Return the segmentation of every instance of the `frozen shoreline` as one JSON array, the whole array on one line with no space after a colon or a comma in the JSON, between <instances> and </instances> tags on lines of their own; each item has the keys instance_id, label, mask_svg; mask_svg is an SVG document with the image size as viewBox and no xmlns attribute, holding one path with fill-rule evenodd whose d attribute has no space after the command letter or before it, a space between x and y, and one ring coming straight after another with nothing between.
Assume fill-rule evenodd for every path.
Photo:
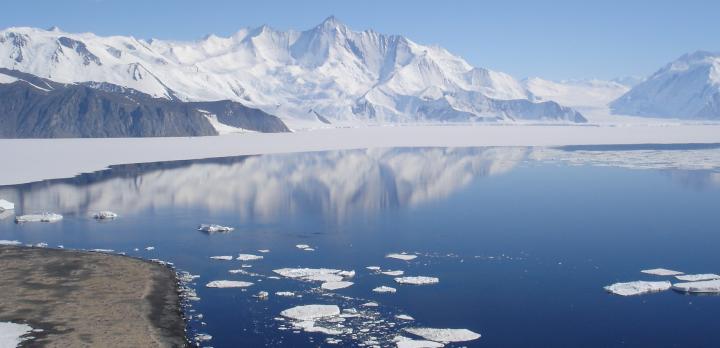
<instances>
[{"instance_id":1,"label":"frozen shoreline","mask_svg":"<svg viewBox=\"0 0 720 348\"><path fill-rule=\"evenodd\" d=\"M111 165L246 155L368 148L403 147L539 146L633 144L661 144L720 143L720 124L700 124L650 123L645 124L590 125L584 126L552 125L415 125L322 129L292 133L265 133L231 134L209 137L163 138L101 138L59 139L0 139L0 148L8 149L4 154L4 170L0 172L0 185L11 185L50 179L72 177L81 173L102 170Z\"/></svg>"}]
</instances>

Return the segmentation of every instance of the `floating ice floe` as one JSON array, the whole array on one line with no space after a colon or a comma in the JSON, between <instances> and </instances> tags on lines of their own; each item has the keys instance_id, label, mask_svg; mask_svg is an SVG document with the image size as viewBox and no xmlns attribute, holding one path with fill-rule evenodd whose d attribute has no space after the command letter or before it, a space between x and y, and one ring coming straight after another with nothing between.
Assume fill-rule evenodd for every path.
<instances>
[{"instance_id":1,"label":"floating ice floe","mask_svg":"<svg viewBox=\"0 0 720 348\"><path fill-rule=\"evenodd\" d=\"M685 274L682 272L676 271L663 268L653 268L655 269L651 269L641 270L642 273L653 275L662 276L673 276Z\"/></svg>"},{"instance_id":2,"label":"floating ice floe","mask_svg":"<svg viewBox=\"0 0 720 348\"><path fill-rule=\"evenodd\" d=\"M256 255L250 254L239 254L239 257L238 255L237 260L244 261L251 261L263 259L263 256Z\"/></svg>"},{"instance_id":3,"label":"floating ice floe","mask_svg":"<svg viewBox=\"0 0 720 348\"><path fill-rule=\"evenodd\" d=\"M212 256L209 258L216 260L222 260L229 261L233 260L233 256L229 256L225 255L226 256Z\"/></svg>"},{"instance_id":4,"label":"floating ice floe","mask_svg":"<svg viewBox=\"0 0 720 348\"><path fill-rule=\"evenodd\" d=\"M315 321L309 320L305 321L300 321L293 324L293 327L297 329L301 329L309 333L320 333L328 335L339 335L344 332L341 330L319 326L316 326Z\"/></svg>"},{"instance_id":5,"label":"floating ice floe","mask_svg":"<svg viewBox=\"0 0 720 348\"><path fill-rule=\"evenodd\" d=\"M16 240L0 240L0 245L4 245L9 246L14 245L18 245L22 244L22 243Z\"/></svg>"},{"instance_id":6,"label":"floating ice floe","mask_svg":"<svg viewBox=\"0 0 720 348\"><path fill-rule=\"evenodd\" d=\"M372 291L378 293L396 293L396 288L385 286L381 286L373 289Z\"/></svg>"},{"instance_id":7,"label":"floating ice floe","mask_svg":"<svg viewBox=\"0 0 720 348\"><path fill-rule=\"evenodd\" d=\"M667 290L671 288L671 283L668 281L659 281L655 282L643 281L635 281L631 282L617 283L604 287L605 290L616 295L626 296L630 296L663 291Z\"/></svg>"},{"instance_id":8,"label":"floating ice floe","mask_svg":"<svg viewBox=\"0 0 720 348\"><path fill-rule=\"evenodd\" d=\"M347 281L334 281L332 282L326 282L322 283L321 288L325 290L336 290L346 288L351 286L355 283Z\"/></svg>"},{"instance_id":9,"label":"floating ice floe","mask_svg":"<svg viewBox=\"0 0 720 348\"><path fill-rule=\"evenodd\" d=\"M284 268L273 270L276 274L289 278L308 281L333 282L337 282L341 281L345 278L350 276L350 274L354 275L354 271L344 271L336 269L318 268Z\"/></svg>"},{"instance_id":10,"label":"floating ice floe","mask_svg":"<svg viewBox=\"0 0 720 348\"><path fill-rule=\"evenodd\" d=\"M720 293L720 279L713 279L715 280L698 281L694 282L678 283L672 285L672 289L677 291L689 293Z\"/></svg>"},{"instance_id":11,"label":"floating ice floe","mask_svg":"<svg viewBox=\"0 0 720 348\"><path fill-rule=\"evenodd\" d=\"M149 246L144 249L147 251L151 251L155 250L155 247L151 246Z\"/></svg>"},{"instance_id":12,"label":"floating ice floe","mask_svg":"<svg viewBox=\"0 0 720 348\"><path fill-rule=\"evenodd\" d=\"M404 273L404 271L400 270L393 270L389 271L383 271L379 273L390 276L402 276Z\"/></svg>"},{"instance_id":13,"label":"floating ice floe","mask_svg":"<svg viewBox=\"0 0 720 348\"><path fill-rule=\"evenodd\" d=\"M336 305L327 305L313 304L311 305L303 305L294 307L284 310L280 313L281 316L295 320L306 321L335 316L340 315L340 308Z\"/></svg>"},{"instance_id":14,"label":"floating ice floe","mask_svg":"<svg viewBox=\"0 0 720 348\"><path fill-rule=\"evenodd\" d=\"M410 338L402 336L396 336L393 340L396 344L396 348L437 348L444 347L444 344L437 342L430 341L426 340L414 340Z\"/></svg>"},{"instance_id":15,"label":"floating ice floe","mask_svg":"<svg viewBox=\"0 0 720 348\"><path fill-rule=\"evenodd\" d=\"M269 293L265 291L260 291L253 297L255 297L259 299L264 300L269 298Z\"/></svg>"},{"instance_id":16,"label":"floating ice floe","mask_svg":"<svg viewBox=\"0 0 720 348\"><path fill-rule=\"evenodd\" d=\"M222 280L215 280L217 281L212 281L206 284L206 287L211 288L243 288L248 287L253 285L253 283L249 282L242 281Z\"/></svg>"},{"instance_id":17,"label":"floating ice floe","mask_svg":"<svg viewBox=\"0 0 720 348\"><path fill-rule=\"evenodd\" d=\"M44 242L41 242L34 245L36 247L43 248L47 248L48 246L48 244Z\"/></svg>"},{"instance_id":18,"label":"floating ice floe","mask_svg":"<svg viewBox=\"0 0 720 348\"><path fill-rule=\"evenodd\" d=\"M366 307L378 307L379 305L378 303L374 302L368 302L361 304L361 306Z\"/></svg>"},{"instance_id":19,"label":"floating ice floe","mask_svg":"<svg viewBox=\"0 0 720 348\"><path fill-rule=\"evenodd\" d=\"M234 231L234 227L223 226L215 224L202 224L198 227L198 231L200 231L208 233L214 233L218 232L222 233L226 232L230 232Z\"/></svg>"},{"instance_id":20,"label":"floating ice floe","mask_svg":"<svg viewBox=\"0 0 720 348\"><path fill-rule=\"evenodd\" d=\"M408 254L404 252L400 253L393 253L386 255L386 258L390 258L397 259L405 261L409 261L414 259L417 258L417 255Z\"/></svg>"},{"instance_id":21,"label":"floating ice floe","mask_svg":"<svg viewBox=\"0 0 720 348\"><path fill-rule=\"evenodd\" d=\"M423 338L427 340L448 344L446 343L470 341L480 338L481 335L470 330L466 329L449 329L427 328L406 328L405 331L409 333Z\"/></svg>"},{"instance_id":22,"label":"floating ice floe","mask_svg":"<svg viewBox=\"0 0 720 348\"><path fill-rule=\"evenodd\" d=\"M395 318L402 320L409 321L413 321L414 319L413 317L405 314L401 314L399 315L395 315Z\"/></svg>"},{"instance_id":23,"label":"floating ice floe","mask_svg":"<svg viewBox=\"0 0 720 348\"><path fill-rule=\"evenodd\" d=\"M309 245L305 244L297 244L295 247L302 250L307 250L311 251L315 250Z\"/></svg>"},{"instance_id":24,"label":"floating ice floe","mask_svg":"<svg viewBox=\"0 0 720 348\"><path fill-rule=\"evenodd\" d=\"M378 271L382 268L378 266L367 266L366 269L373 271Z\"/></svg>"},{"instance_id":25,"label":"floating ice floe","mask_svg":"<svg viewBox=\"0 0 720 348\"><path fill-rule=\"evenodd\" d=\"M283 297L295 297L295 293L294 292L286 291L277 291L279 292L275 292L275 295Z\"/></svg>"},{"instance_id":26,"label":"floating ice floe","mask_svg":"<svg viewBox=\"0 0 720 348\"><path fill-rule=\"evenodd\" d=\"M63 216L59 214L51 213L42 213L40 214L32 214L17 216L15 220L17 223L34 222L54 222L62 220Z\"/></svg>"},{"instance_id":27,"label":"floating ice floe","mask_svg":"<svg viewBox=\"0 0 720 348\"><path fill-rule=\"evenodd\" d=\"M203 333L199 333L195 335L194 340L198 342L202 342L211 340L212 338L212 336L208 334Z\"/></svg>"},{"instance_id":28,"label":"floating ice floe","mask_svg":"<svg viewBox=\"0 0 720 348\"><path fill-rule=\"evenodd\" d=\"M400 284L423 285L435 284L439 283L439 278L434 277L420 276L409 276L407 277L400 277L394 278L394 281Z\"/></svg>"},{"instance_id":29,"label":"floating ice floe","mask_svg":"<svg viewBox=\"0 0 720 348\"><path fill-rule=\"evenodd\" d=\"M714 274L690 274L686 275L681 275L674 277L677 279L681 281L691 282L702 281L720 279L720 275Z\"/></svg>"},{"instance_id":30,"label":"floating ice floe","mask_svg":"<svg viewBox=\"0 0 720 348\"><path fill-rule=\"evenodd\" d=\"M26 324L20 324L8 322L0 322L0 347L17 347L25 340L21 337L32 332L33 332L33 328Z\"/></svg>"},{"instance_id":31,"label":"floating ice floe","mask_svg":"<svg viewBox=\"0 0 720 348\"><path fill-rule=\"evenodd\" d=\"M261 253L268 253L271 251L268 249L258 249L257 251Z\"/></svg>"},{"instance_id":32,"label":"floating ice floe","mask_svg":"<svg viewBox=\"0 0 720 348\"><path fill-rule=\"evenodd\" d=\"M0 212L8 210L14 210L14 203L11 202L3 199L0 199Z\"/></svg>"},{"instance_id":33,"label":"floating ice floe","mask_svg":"<svg viewBox=\"0 0 720 348\"><path fill-rule=\"evenodd\" d=\"M105 220L114 219L118 217L118 214L115 213L110 211L101 211L93 214L93 218L100 220Z\"/></svg>"}]
</instances>

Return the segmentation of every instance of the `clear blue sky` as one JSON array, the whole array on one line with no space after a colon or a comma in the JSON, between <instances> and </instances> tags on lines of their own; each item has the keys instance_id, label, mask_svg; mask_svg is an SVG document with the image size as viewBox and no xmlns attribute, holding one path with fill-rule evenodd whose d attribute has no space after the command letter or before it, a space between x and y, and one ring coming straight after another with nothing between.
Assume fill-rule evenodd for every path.
<instances>
[{"instance_id":1,"label":"clear blue sky","mask_svg":"<svg viewBox=\"0 0 720 348\"><path fill-rule=\"evenodd\" d=\"M468 60L471 64L506 72L518 77L539 76L554 79L577 78L611 78L630 75L647 75L684 53L699 50L720 51L720 0L698 0L670 1L662 0L534 1L507 0L503 1L403 0L262 0L246 1L214 0L9 0L3 2L0 14L0 27L32 26L45 28L56 25L67 31L90 31L103 35L133 35L140 38L197 39L207 34L229 35L242 27L252 27L266 24L279 29L308 29L332 14L355 30L372 29L383 33L404 35L419 43L440 45Z\"/></svg>"}]
</instances>

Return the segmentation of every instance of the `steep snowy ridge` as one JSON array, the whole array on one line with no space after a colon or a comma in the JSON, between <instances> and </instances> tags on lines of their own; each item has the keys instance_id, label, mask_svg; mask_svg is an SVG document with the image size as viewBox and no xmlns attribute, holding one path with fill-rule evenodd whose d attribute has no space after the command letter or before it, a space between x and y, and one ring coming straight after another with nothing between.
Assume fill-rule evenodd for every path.
<instances>
[{"instance_id":1,"label":"steep snowy ridge","mask_svg":"<svg viewBox=\"0 0 720 348\"><path fill-rule=\"evenodd\" d=\"M187 101L209 101L230 99L284 118L322 125L324 120L337 124L427 121L501 121L524 120L550 122L585 122L583 116L574 110L554 103L530 100L531 95L522 84L507 74L474 67L441 47L420 45L402 36L381 34L370 30L355 32L331 16L316 27L303 31L279 31L267 26L251 29L243 29L228 37L208 36L201 40L188 42L139 39L121 36L101 37L91 33L71 34L56 29L10 28L0 31L0 67L17 70L63 83L93 81L110 83L135 89L157 97Z\"/></svg>"},{"instance_id":2,"label":"steep snowy ridge","mask_svg":"<svg viewBox=\"0 0 720 348\"><path fill-rule=\"evenodd\" d=\"M670 63L636 86L611 104L612 109L616 113L684 119L720 119L720 53L700 51L687 54Z\"/></svg>"}]
</instances>

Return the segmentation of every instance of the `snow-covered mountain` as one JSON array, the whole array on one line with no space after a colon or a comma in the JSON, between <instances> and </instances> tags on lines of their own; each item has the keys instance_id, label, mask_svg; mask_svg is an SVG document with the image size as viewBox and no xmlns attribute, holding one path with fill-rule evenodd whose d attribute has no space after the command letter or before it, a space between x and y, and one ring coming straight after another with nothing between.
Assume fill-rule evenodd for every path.
<instances>
[{"instance_id":1,"label":"snow-covered mountain","mask_svg":"<svg viewBox=\"0 0 720 348\"><path fill-rule=\"evenodd\" d=\"M677 118L684 119L720 119L720 53L700 51L685 55L670 63L633 88L611 104L613 112L620 114Z\"/></svg>"},{"instance_id":2,"label":"snow-covered mountain","mask_svg":"<svg viewBox=\"0 0 720 348\"><path fill-rule=\"evenodd\" d=\"M584 108L604 108L611 102L630 90L629 86L616 80L576 80L554 81L547 80L535 77L527 79L522 81L525 87L537 101L554 101L561 104L581 110Z\"/></svg>"},{"instance_id":3,"label":"snow-covered mountain","mask_svg":"<svg viewBox=\"0 0 720 348\"><path fill-rule=\"evenodd\" d=\"M73 34L54 29L12 28L0 31L0 67L17 70L64 83L90 81L107 82L135 89L154 96L187 101L202 101L230 99L287 119L337 123L363 121L368 122L526 120L585 122L583 116L574 110L552 102L536 102L529 99L531 95L521 83L507 74L474 67L441 47L420 45L402 36L380 34L371 30L357 32L331 17L314 28L304 31L277 31L267 26L241 30L229 37L210 36L198 41L186 42L139 39L121 36L101 37L91 33Z\"/></svg>"}]
</instances>

